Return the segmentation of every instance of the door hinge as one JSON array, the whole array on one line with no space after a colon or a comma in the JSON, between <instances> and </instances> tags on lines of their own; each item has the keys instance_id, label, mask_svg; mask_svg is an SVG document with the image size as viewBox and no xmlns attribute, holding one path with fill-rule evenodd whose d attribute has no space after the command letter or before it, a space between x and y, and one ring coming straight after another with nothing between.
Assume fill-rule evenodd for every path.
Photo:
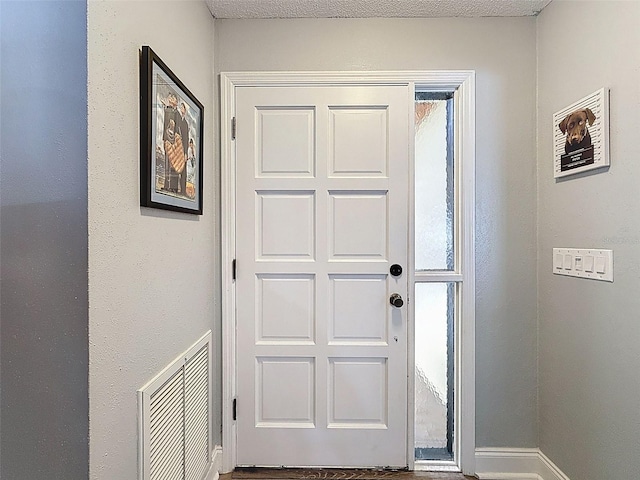
<instances>
[{"instance_id":1,"label":"door hinge","mask_svg":"<svg viewBox=\"0 0 640 480\"><path fill-rule=\"evenodd\" d=\"M232 414L232 419L235 421L237 418L237 399L235 398L233 399Z\"/></svg>"},{"instance_id":2,"label":"door hinge","mask_svg":"<svg viewBox=\"0 0 640 480\"><path fill-rule=\"evenodd\" d=\"M233 117L231 121L231 136L232 140L235 140L236 138L236 117Z\"/></svg>"},{"instance_id":3,"label":"door hinge","mask_svg":"<svg viewBox=\"0 0 640 480\"><path fill-rule=\"evenodd\" d=\"M235 281L236 279L236 274L237 268L236 269L237 262L236 264L236 259L233 259L232 264L232 280Z\"/></svg>"}]
</instances>

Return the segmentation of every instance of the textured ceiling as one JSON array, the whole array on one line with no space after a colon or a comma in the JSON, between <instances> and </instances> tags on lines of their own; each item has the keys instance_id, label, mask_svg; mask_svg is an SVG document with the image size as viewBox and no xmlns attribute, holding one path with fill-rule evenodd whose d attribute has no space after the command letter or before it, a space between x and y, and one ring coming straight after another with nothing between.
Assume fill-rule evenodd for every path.
<instances>
[{"instance_id":1,"label":"textured ceiling","mask_svg":"<svg viewBox=\"0 0 640 480\"><path fill-rule=\"evenodd\" d=\"M535 15L552 0L205 0L214 17L219 18L322 18L345 17L349 18L402 17L474 17L497 16L526 16Z\"/></svg>"}]
</instances>

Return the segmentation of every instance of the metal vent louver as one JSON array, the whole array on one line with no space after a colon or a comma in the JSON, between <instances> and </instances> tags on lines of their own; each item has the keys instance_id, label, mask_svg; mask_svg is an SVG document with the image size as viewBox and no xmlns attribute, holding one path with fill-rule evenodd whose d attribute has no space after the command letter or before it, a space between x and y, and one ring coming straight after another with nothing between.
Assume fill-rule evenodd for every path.
<instances>
[{"instance_id":1,"label":"metal vent louver","mask_svg":"<svg viewBox=\"0 0 640 480\"><path fill-rule=\"evenodd\" d=\"M209 401L208 389L209 367L209 357L207 347L203 347L185 366L185 480L200 480L210 460L209 435L209 413L208 409Z\"/></svg>"},{"instance_id":2,"label":"metal vent louver","mask_svg":"<svg viewBox=\"0 0 640 480\"><path fill-rule=\"evenodd\" d=\"M206 474L211 458L210 412L211 332L209 332L198 341L138 392L139 414L140 425L139 436L140 463L139 480L201 480Z\"/></svg>"}]
</instances>

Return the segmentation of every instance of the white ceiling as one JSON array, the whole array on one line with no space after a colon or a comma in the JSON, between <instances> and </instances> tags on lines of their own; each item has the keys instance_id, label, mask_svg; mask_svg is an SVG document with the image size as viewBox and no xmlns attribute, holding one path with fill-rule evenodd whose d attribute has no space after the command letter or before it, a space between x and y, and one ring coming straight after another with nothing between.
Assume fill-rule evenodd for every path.
<instances>
[{"instance_id":1,"label":"white ceiling","mask_svg":"<svg viewBox=\"0 0 640 480\"><path fill-rule=\"evenodd\" d=\"M535 15L552 0L205 0L214 17L219 18L369 18L380 17L384 18L403 17L476 17L499 16L526 16Z\"/></svg>"}]
</instances>

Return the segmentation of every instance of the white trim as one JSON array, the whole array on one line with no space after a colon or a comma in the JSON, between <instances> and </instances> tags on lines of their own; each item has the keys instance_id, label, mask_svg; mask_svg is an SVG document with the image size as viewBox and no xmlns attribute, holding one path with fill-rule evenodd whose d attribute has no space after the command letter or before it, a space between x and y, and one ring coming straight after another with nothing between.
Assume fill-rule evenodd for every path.
<instances>
[{"instance_id":1,"label":"white trim","mask_svg":"<svg viewBox=\"0 0 640 480\"><path fill-rule=\"evenodd\" d=\"M540 476L536 474L520 473L478 473L476 477L480 480L544 480Z\"/></svg>"},{"instance_id":2,"label":"white trim","mask_svg":"<svg viewBox=\"0 0 640 480\"><path fill-rule=\"evenodd\" d=\"M540 452L540 468L539 472L541 477L545 480L570 480L568 476L561 471L543 452Z\"/></svg>"},{"instance_id":3,"label":"white trim","mask_svg":"<svg viewBox=\"0 0 640 480\"><path fill-rule=\"evenodd\" d=\"M454 90L467 82L469 78L475 78L475 72L470 70L461 70L459 71L411 71L351 72L320 72L316 71L300 72L233 72L221 73L221 77L235 87L240 86L307 86L332 84L337 85L346 84L369 85L408 85L415 82L415 88L424 91L431 91Z\"/></svg>"},{"instance_id":4,"label":"white trim","mask_svg":"<svg viewBox=\"0 0 640 480\"><path fill-rule=\"evenodd\" d=\"M421 460L413 462L415 463L413 470L415 471L438 472L452 472L459 473L460 469L456 462L450 461L427 461Z\"/></svg>"},{"instance_id":5,"label":"white trim","mask_svg":"<svg viewBox=\"0 0 640 480\"><path fill-rule=\"evenodd\" d=\"M476 476L482 480L523 479L539 480L538 472L539 458L539 449L493 448L478 448L476 451Z\"/></svg>"},{"instance_id":6,"label":"white trim","mask_svg":"<svg viewBox=\"0 0 640 480\"><path fill-rule=\"evenodd\" d=\"M407 265L403 268L408 274L407 315L410 320L415 318L415 225L415 115L414 110L410 110L408 123L410 130L408 135L409 141L409 165L408 206L408 215L407 219L408 233ZM415 392L415 369L415 341L407 341L407 389L409 393L407 397L407 468L412 471L416 469L415 454L415 395L411 395L410 392ZM407 325L407 336L409 340L415 339L415 322L409 321ZM415 83L409 90L409 105L415 105Z\"/></svg>"},{"instance_id":7,"label":"white trim","mask_svg":"<svg viewBox=\"0 0 640 480\"><path fill-rule=\"evenodd\" d=\"M461 426L457 445L460 467L465 474L475 473L475 271L474 238L475 204L475 71L458 71L340 72L241 72L221 73L221 127L222 278L222 366L223 370L222 399L223 404L222 431L223 452L222 472L231 472L236 464L236 424L231 420L232 405L236 387L234 375L236 369L235 340L235 286L231 276L231 262L235 257L235 179L234 175L235 143L231 140L230 124L235 112L235 88L243 86L269 86L358 85L415 85L416 89L427 91L455 90L457 97L457 117L463 120L458 126L457 149L463 171L470 173L461 179L462 197L460 234L464 251L460 252L463 265L462 280L460 344L456 346L461 375L461 396L457 399L458 405L456 423ZM413 467L413 449L407 453L407 464ZM407 398L414 397L412 390ZM412 412L408 420L412 421Z\"/></svg>"},{"instance_id":8,"label":"white trim","mask_svg":"<svg viewBox=\"0 0 640 480\"><path fill-rule=\"evenodd\" d=\"M416 282L421 283L427 283L434 282L438 283L453 282L460 282L464 280L463 275L458 273L452 272L438 272L420 271L414 273L414 278Z\"/></svg>"},{"instance_id":9,"label":"white trim","mask_svg":"<svg viewBox=\"0 0 640 480\"><path fill-rule=\"evenodd\" d=\"M221 138L221 250L222 276L222 383L222 464L221 473L227 473L232 472L236 465L236 423L232 419L232 404L236 393L235 376L236 363L235 356L235 283L232 278L232 261L235 257L235 171L233 167L235 159L235 143L231 139L231 120L235 114L235 101L234 85L228 77L223 74L220 81L221 95L221 115L220 120Z\"/></svg>"},{"instance_id":10,"label":"white trim","mask_svg":"<svg viewBox=\"0 0 640 480\"><path fill-rule=\"evenodd\" d=\"M477 448L476 453L476 476L481 480L570 480L546 455L536 448L527 449L507 448Z\"/></svg>"},{"instance_id":11,"label":"white trim","mask_svg":"<svg viewBox=\"0 0 640 480\"><path fill-rule=\"evenodd\" d=\"M455 137L454 160L455 190L456 194L455 203L455 270L450 272L440 271L433 272L429 271L412 272L411 278L412 292L411 296L415 298L415 282L423 283L434 282L451 282L457 284L455 325L454 331L462 333L455 336L455 360L456 382L454 393L455 412L454 459L464 474L471 475L475 473L475 444L468 439L475 439L475 73L469 72L467 77L453 88L455 101L454 106ZM436 90L422 84L415 88L421 91ZM447 463L429 462L426 468L442 466ZM413 355L410 355L410 372L415 368ZM410 318L414 318L413 302L410 302ZM409 412L409 425L413 425L413 411ZM414 386L409 389L411 398ZM425 465L419 465L419 469L425 469Z\"/></svg>"},{"instance_id":12,"label":"white trim","mask_svg":"<svg viewBox=\"0 0 640 480\"><path fill-rule=\"evenodd\" d=\"M219 478L220 472L222 465L223 451L221 445L216 445L212 452L212 458L209 469L206 475L203 480L218 480Z\"/></svg>"},{"instance_id":13,"label":"white trim","mask_svg":"<svg viewBox=\"0 0 640 480\"><path fill-rule=\"evenodd\" d=\"M461 123L457 125L457 153L462 167L458 174L464 174L460 182L462 200L461 225L460 232L462 249L460 262L463 277L461 297L460 327L456 352L460 367L460 383L458 403L459 420L459 463L463 474L470 475L475 474L475 142L475 72L471 71L456 92L456 101L457 117Z\"/></svg>"}]
</instances>

